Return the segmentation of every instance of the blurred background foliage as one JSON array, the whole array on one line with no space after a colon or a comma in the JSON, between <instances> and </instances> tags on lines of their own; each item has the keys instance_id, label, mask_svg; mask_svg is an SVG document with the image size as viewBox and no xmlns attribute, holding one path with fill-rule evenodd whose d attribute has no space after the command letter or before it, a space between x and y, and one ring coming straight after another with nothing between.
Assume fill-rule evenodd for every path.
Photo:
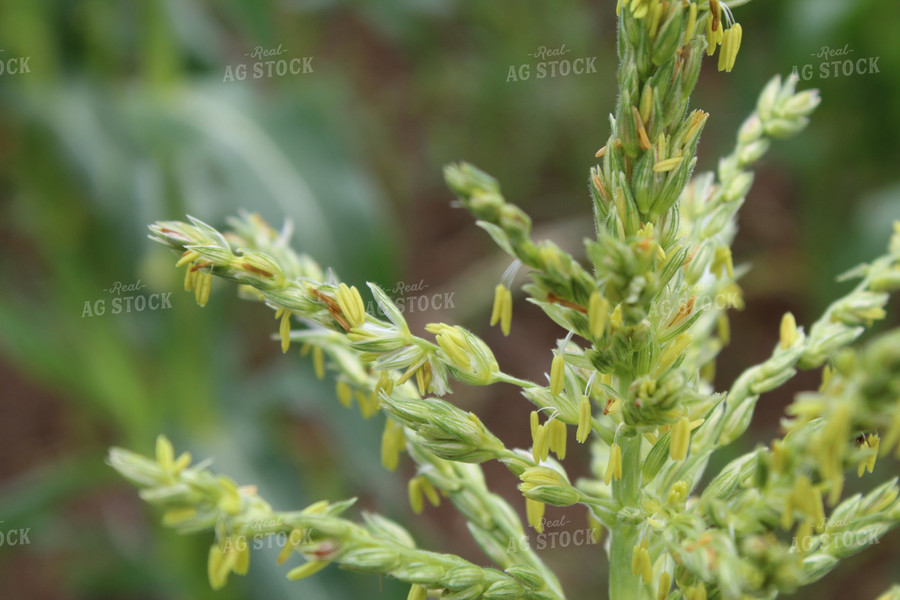
<instances>
[{"instance_id":1,"label":"blurred background foliage","mask_svg":"<svg viewBox=\"0 0 900 600\"><path fill-rule=\"evenodd\" d=\"M268 0L0 1L0 58L29 57L29 73L0 78L0 529L30 528L29 546L0 546L0 589L5 599L400 598L407 592L392 582L330 570L299 584L287 584L270 548L254 554L251 573L213 595L204 577L208 536L180 537L160 527L156 515L101 462L110 444L149 452L158 432L245 484L255 483L276 508L293 509L318 499L360 496L360 505L409 524L423 546L485 560L446 506L413 521L404 496L409 464L390 474L378 462L381 417L366 421L336 404L331 383L315 379L307 359L278 353L270 311L240 300L221 282L203 311L183 292L171 256L144 239L148 222L191 214L219 227L241 208L258 212L275 225L292 220L295 244L358 285L369 279L393 290L398 283L426 285L425 293L449 293L453 308L407 315L416 328L433 319L462 323L487 337L507 371L534 377L549 369L549 346L560 331L529 304L517 302L513 333L508 340L485 328L492 288L507 263L464 212L452 208L440 174L443 163L466 158L501 179L506 195L534 216L537 233L577 252L590 227L586 172L606 137L615 95L614 2L542 2L426 0ZM721 386L772 349L781 313L790 309L808 324L841 289L834 276L883 250L891 219L900 218L899 162L900 4L887 0L758 0L735 10L746 34L735 74L723 75L707 64L694 104L712 113L701 148L701 169L713 168L768 77L810 63L825 100L804 136L776 147L764 161L743 216L735 259L755 266L744 281L748 309L733 316L734 342L720 362ZM900 569L896 532L797 598L874 597ZM479 412L508 444L526 446L528 406L510 389L460 389L453 399ZM605 559L596 547L543 550L574 598L597 597L606 584ZM279 58L312 57L313 73L227 82L227 69L256 62L255 48L284 50ZM821 79L817 54L823 46L852 49L851 58L877 57L878 73ZM565 45L565 58L596 57L596 73L537 79L535 51ZM144 295L171 292L171 309L113 314L110 287L139 281ZM812 373L762 402L754 434L738 451L771 438L790 393L818 382ZM488 467L493 484L522 508L508 473ZM572 530L583 527L583 512L550 512ZM508 69L530 63L531 79L510 82ZM885 460L875 473L883 479L891 465ZM105 314L84 311L104 301Z\"/></svg>"}]
</instances>

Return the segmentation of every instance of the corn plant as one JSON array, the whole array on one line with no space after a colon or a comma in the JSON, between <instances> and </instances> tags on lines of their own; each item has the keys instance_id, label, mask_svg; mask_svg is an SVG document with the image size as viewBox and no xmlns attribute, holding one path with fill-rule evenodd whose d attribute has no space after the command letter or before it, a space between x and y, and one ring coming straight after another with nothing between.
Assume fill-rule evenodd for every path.
<instances>
[{"instance_id":1,"label":"corn plant","mask_svg":"<svg viewBox=\"0 0 900 600\"><path fill-rule=\"evenodd\" d=\"M815 91L795 91L796 79L772 78L738 133L734 150L719 161L716 173L694 174L698 144L709 114L688 108L704 56L718 52L718 70L732 71L743 35L731 10L746 1L620 0L618 7L618 99L607 140L588 179L596 236L585 241L587 266L548 240L533 241L529 216L503 198L498 181L467 163L447 166L444 178L460 203L514 263L497 285L490 323L509 335L512 321L512 275L518 267L530 270L524 294L565 331L551 351L548 381L526 380L504 373L487 344L470 330L447 323L432 323L415 333L386 292L369 282L378 311L367 311L361 291L289 247L290 227L276 231L254 214L242 214L224 233L191 216L188 222L163 221L150 225L153 240L179 252L185 287L204 306L214 277L234 283L242 295L274 309L282 351L298 343L320 377L334 378L337 401L365 416L383 415L382 462L392 472L406 455L418 467L407 485L413 512L449 498L492 563L489 567L419 548L404 527L377 514L364 514L360 524L342 516L354 501L321 501L294 512L275 512L252 485L242 486L175 451L167 438L159 436L153 459L112 448L108 462L141 490L141 498L164 509L163 522L183 533L213 531L207 571L212 588L225 587L230 573L245 574L251 557L246 538L252 533L284 536L278 563L303 559L286 577L299 580L331 565L395 578L410 585L409 598L564 600L563 586L534 549L518 543L526 533L515 507L488 488L480 463L499 461L518 479L528 525L541 531L545 506L584 506L593 542L604 536L611 599L773 598L820 579L846 557L870 545L900 520L897 479L848 497L843 492L848 471L867 478L879 457L900 448L900 330L852 346L868 327L885 316L888 293L900 287L900 223L895 224L887 254L844 275L859 282L806 329L785 313L770 358L745 370L727 390L714 389L715 359L729 339L728 310L744 304L731 252L738 213L753 183L752 167L774 140L801 132L820 99ZM734 460L699 488L712 453L746 434L760 396L783 385L800 370L823 369L820 389L798 394L787 409L780 437ZM447 400L453 385L514 385L534 408L530 415L531 449L509 448L475 416ZM591 456L591 475L572 481L563 464L568 452L584 446ZM900 598L896 587L883 598Z\"/></svg>"}]
</instances>

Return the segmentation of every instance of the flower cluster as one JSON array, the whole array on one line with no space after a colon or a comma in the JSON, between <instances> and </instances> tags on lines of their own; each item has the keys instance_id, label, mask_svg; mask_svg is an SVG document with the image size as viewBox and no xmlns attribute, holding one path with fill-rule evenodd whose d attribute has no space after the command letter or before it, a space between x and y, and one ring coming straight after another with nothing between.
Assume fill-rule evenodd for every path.
<instances>
[{"instance_id":1,"label":"flower cluster","mask_svg":"<svg viewBox=\"0 0 900 600\"><path fill-rule=\"evenodd\" d=\"M505 572L479 567L458 557L418 549L409 533L400 525L379 515L365 514L365 525L357 525L339 516L353 504L354 500L335 503L317 502L299 511L277 512L250 487L239 487L228 477L212 475L202 464L190 467L190 456L185 454L174 461L171 443L160 435L155 460L139 456L122 449L111 449L108 461L121 474L142 489L141 495L147 501L165 508L163 523L185 533L214 528L216 539L209 552L208 573L211 586L215 589L225 586L230 574L246 575L251 560L246 536L282 534L286 542L278 558L279 565L298 555L305 561L287 572L287 578L297 580L311 575L334 563L343 568L363 572L384 574L412 584L410 598L425 598L428 590L442 590L442 598L481 598L497 600L516 598L545 599L559 597L543 591L545 583L538 570L523 564L509 566Z\"/></svg>"},{"instance_id":2,"label":"flower cluster","mask_svg":"<svg viewBox=\"0 0 900 600\"><path fill-rule=\"evenodd\" d=\"M884 317L889 293L900 288L900 224L885 255L847 274L860 282L806 330L789 313L782 318L771 357L743 372L726 391L713 386L716 357L730 338L727 311L744 307L738 280L746 268L734 264L731 251L738 213L754 181L750 169L775 140L801 132L819 101L816 91L796 91L796 79L770 81L715 173L694 174L697 148L709 114L688 108L704 56L719 50L719 70L731 71L744 34L731 9L745 2L619 0L619 95L608 138L588 179L597 234L585 242L586 266L551 241L533 241L529 215L504 198L498 181L467 163L447 166L444 179L461 204L514 262L496 287L491 322L508 335L512 324L512 273L528 268L527 297L565 332L550 351L547 385L506 375L488 345L473 332L453 324L431 323L417 336L383 289L367 284L383 319L367 311L361 291L288 247L289 225L278 233L255 215L242 215L225 234L197 219L152 224L152 239L177 251L198 304L206 305L214 276L237 284L244 297L261 301L275 311L282 350L297 341L320 377L334 375L337 400L349 408L355 401L364 417L383 414L382 462L395 471L404 451L418 467L407 488L415 514L447 498L466 519L470 533L500 570L477 567L459 558L418 550L402 527L370 514L362 527L337 516L350 505L319 503L297 513L275 513L251 490L175 456L162 438L154 461L113 449L109 462L143 490L142 497L167 508L163 521L184 531L215 530L208 571L213 588L224 585L229 573L246 573L249 555L224 551L251 519L279 517L269 533L303 531L282 559L296 551L309 561L287 574L294 579L309 575L332 562L410 582L410 597L563 600L562 585L531 548L510 550L509 541L523 539L523 526L514 508L487 487L480 463L498 460L518 479L528 523L540 532L547 506L584 505L592 529L607 529L611 599L771 598L817 579L900 521L897 481L885 482L867 494L842 498L846 471L871 475L879 459L900 445L900 338L895 331L873 341L862 351L848 349L872 323ZM784 436L733 461L697 490L713 452L735 441L747 430L758 399L804 370L824 367L821 389L797 396L783 423ZM509 448L476 417L445 399L453 385L515 385L532 405L530 449ZM591 457L591 476L572 481L562 463L569 452L569 427Z\"/></svg>"}]
</instances>

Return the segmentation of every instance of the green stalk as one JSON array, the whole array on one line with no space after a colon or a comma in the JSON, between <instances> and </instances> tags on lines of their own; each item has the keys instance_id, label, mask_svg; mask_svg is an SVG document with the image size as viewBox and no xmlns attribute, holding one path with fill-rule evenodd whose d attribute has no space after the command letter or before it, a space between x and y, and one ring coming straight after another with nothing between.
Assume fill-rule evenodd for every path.
<instances>
[{"instance_id":1,"label":"green stalk","mask_svg":"<svg viewBox=\"0 0 900 600\"><path fill-rule=\"evenodd\" d=\"M617 525L612 529L609 554L610 562L610 584L609 591L611 600L629 600L638 598L640 579L638 575L633 575L631 567L632 552L638 538L638 530L634 524L620 520ZM623 509L637 509L639 504L641 469L640 451L641 447L641 437L631 429L618 435L618 442L622 450L622 480L613 484L613 497Z\"/></svg>"},{"instance_id":2,"label":"green stalk","mask_svg":"<svg viewBox=\"0 0 900 600\"><path fill-rule=\"evenodd\" d=\"M637 528L633 525L623 524L611 532L610 549L610 575L609 596L610 600L635 600L639 597L640 587L640 579L638 575L633 575L631 566L633 547L637 544L638 536Z\"/></svg>"}]
</instances>

